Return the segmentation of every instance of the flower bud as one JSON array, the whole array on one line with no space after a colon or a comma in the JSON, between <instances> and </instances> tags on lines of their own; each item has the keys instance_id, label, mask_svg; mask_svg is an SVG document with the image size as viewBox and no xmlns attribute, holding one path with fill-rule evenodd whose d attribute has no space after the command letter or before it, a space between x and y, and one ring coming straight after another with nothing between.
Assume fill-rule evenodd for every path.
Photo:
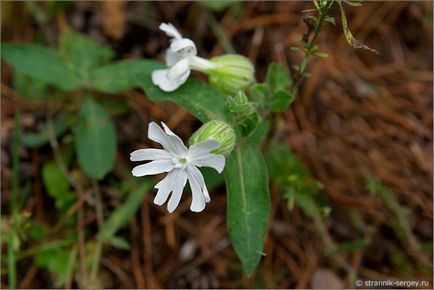
<instances>
[{"instance_id":1,"label":"flower bud","mask_svg":"<svg viewBox=\"0 0 434 290\"><path fill-rule=\"evenodd\" d=\"M210 84L217 89L227 94L234 95L239 91L244 89L254 81L254 67L250 60L242 55L232 54L228 54L216 57L209 60L217 66L209 70L208 71Z\"/></svg>"},{"instance_id":2,"label":"flower bud","mask_svg":"<svg viewBox=\"0 0 434 290\"><path fill-rule=\"evenodd\" d=\"M211 152L215 154L221 154L227 156L231 153L235 145L236 137L235 133L232 127L228 124L222 121L218 120L212 120L202 125L191 137L189 141L190 145L202 142L209 139L213 139L219 141L221 146L217 149Z\"/></svg>"}]
</instances>

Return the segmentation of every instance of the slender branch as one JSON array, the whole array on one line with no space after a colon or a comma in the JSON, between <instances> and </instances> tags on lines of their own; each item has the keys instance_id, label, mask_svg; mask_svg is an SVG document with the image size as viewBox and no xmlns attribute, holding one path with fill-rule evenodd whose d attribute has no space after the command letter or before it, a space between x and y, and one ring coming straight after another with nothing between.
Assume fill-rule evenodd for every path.
<instances>
[{"instance_id":1,"label":"slender branch","mask_svg":"<svg viewBox=\"0 0 434 290\"><path fill-rule=\"evenodd\" d=\"M308 45L307 45L305 54L302 61L301 66L300 64L299 79L294 83L298 86L303 78L303 74L305 70L309 57L310 55L311 57L311 52L315 45L320 32L327 15L327 13L330 9L333 4L333 0L327 3L327 4L324 8L317 10L319 11L319 15L317 19L316 27L312 38Z\"/></svg>"}]
</instances>

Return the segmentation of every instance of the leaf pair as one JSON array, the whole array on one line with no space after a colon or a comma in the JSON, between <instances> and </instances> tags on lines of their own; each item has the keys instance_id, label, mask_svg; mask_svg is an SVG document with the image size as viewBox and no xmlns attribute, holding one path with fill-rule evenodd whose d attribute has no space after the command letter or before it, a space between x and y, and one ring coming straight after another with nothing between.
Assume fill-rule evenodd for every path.
<instances>
[{"instance_id":1,"label":"leaf pair","mask_svg":"<svg viewBox=\"0 0 434 290\"><path fill-rule=\"evenodd\" d=\"M294 101L295 95L293 91L288 91L293 82L286 72L285 67L281 64L273 63L268 66L267 76L265 83L259 83L252 86L251 91L253 96L259 103L264 105L268 109L273 112L276 112L284 110Z\"/></svg>"}]
</instances>

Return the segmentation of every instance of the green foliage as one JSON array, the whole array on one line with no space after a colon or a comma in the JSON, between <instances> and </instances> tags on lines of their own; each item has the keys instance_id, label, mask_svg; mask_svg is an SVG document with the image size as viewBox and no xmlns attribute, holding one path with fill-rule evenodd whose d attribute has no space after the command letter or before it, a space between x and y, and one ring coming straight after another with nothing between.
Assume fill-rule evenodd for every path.
<instances>
[{"instance_id":1,"label":"green foliage","mask_svg":"<svg viewBox=\"0 0 434 290\"><path fill-rule=\"evenodd\" d=\"M80 112L80 119L75 132L75 140L76 150L80 164L87 174L96 179L101 179L114 167L116 152L116 132L111 117L102 106L90 98L86 98L82 104Z\"/></svg>"},{"instance_id":2,"label":"green foliage","mask_svg":"<svg viewBox=\"0 0 434 290\"><path fill-rule=\"evenodd\" d=\"M117 93L123 90L140 86L135 75L141 73L150 75L153 70L164 68L164 65L158 62L150 60L123 60L100 67L92 72L91 79L92 86L97 90L108 93Z\"/></svg>"},{"instance_id":3,"label":"green foliage","mask_svg":"<svg viewBox=\"0 0 434 290\"><path fill-rule=\"evenodd\" d=\"M283 144L279 143L276 141L272 141L269 145L266 153L266 157L271 176L278 186L286 190L286 197L288 198L290 206L300 195L307 195L312 197L320 208L323 213L327 213L328 209L328 202L325 196L321 190L323 185L318 181L312 178L310 174L296 158L292 152Z\"/></svg>"},{"instance_id":4,"label":"green foliage","mask_svg":"<svg viewBox=\"0 0 434 290\"><path fill-rule=\"evenodd\" d=\"M214 89L208 85L198 80L190 79L174 92L165 92L153 84L149 73L139 73L137 77L140 85L150 99L155 102L166 101L172 101L182 106L204 123L211 120L216 119L225 121L229 121L229 115L226 109L225 96L220 92Z\"/></svg>"},{"instance_id":5,"label":"green foliage","mask_svg":"<svg viewBox=\"0 0 434 290\"><path fill-rule=\"evenodd\" d=\"M254 144L259 145L263 139L267 136L268 131L269 133L270 126L270 122L271 124L270 118L265 118L267 119L262 119L257 128L248 138L249 142L251 142Z\"/></svg>"},{"instance_id":6,"label":"green foliage","mask_svg":"<svg viewBox=\"0 0 434 290\"><path fill-rule=\"evenodd\" d=\"M34 133L27 133L23 134L22 142L26 147L33 148L37 148L49 143L49 131L48 125L44 125L43 129L41 131ZM53 121L53 132L56 137L61 135L71 126L75 119L71 117L60 116Z\"/></svg>"},{"instance_id":7,"label":"green foliage","mask_svg":"<svg viewBox=\"0 0 434 290\"><path fill-rule=\"evenodd\" d=\"M27 75L63 90L69 90L78 88L80 85L80 81L78 77L72 73L59 55L54 51L41 45L31 44L1 44L1 58L16 70Z\"/></svg>"},{"instance_id":8,"label":"green foliage","mask_svg":"<svg viewBox=\"0 0 434 290\"><path fill-rule=\"evenodd\" d=\"M237 133L243 137L247 137L248 136L256 130L261 120L260 115L256 112L252 112L252 113L248 115L236 124L236 129Z\"/></svg>"},{"instance_id":9,"label":"green foliage","mask_svg":"<svg viewBox=\"0 0 434 290\"><path fill-rule=\"evenodd\" d=\"M261 118L256 110L257 104L253 102L250 102L244 92L240 91L233 97L228 95L227 99L227 107L229 112L233 113L233 118L234 128L238 136L242 137L246 137L252 134L257 128L261 120Z\"/></svg>"},{"instance_id":10,"label":"green foliage","mask_svg":"<svg viewBox=\"0 0 434 290\"><path fill-rule=\"evenodd\" d=\"M388 221L392 227L397 237L402 240L403 243L409 245L414 250L418 252L420 251L420 245L416 238L413 234L410 223L409 219L412 214L408 208L402 207L399 203L395 198L392 191L377 177L371 174L368 174L366 183L366 187L369 192L374 195L374 194L379 195L385 204L387 208L391 211L395 218Z\"/></svg>"},{"instance_id":11,"label":"green foliage","mask_svg":"<svg viewBox=\"0 0 434 290\"><path fill-rule=\"evenodd\" d=\"M337 246L336 250L340 252L352 252L359 249L367 247L370 245L371 245L372 241L369 239L356 239L358 240L346 241L348 242L343 242L338 245Z\"/></svg>"},{"instance_id":12,"label":"green foliage","mask_svg":"<svg viewBox=\"0 0 434 290\"><path fill-rule=\"evenodd\" d=\"M117 231L126 225L133 215L135 215L148 191L152 186L150 181L145 180L145 182L137 188L132 191L128 196L124 203L119 207L114 210L110 215L107 220L103 225L98 235L99 240L105 243L109 243L115 246L119 247L126 246L125 242L120 241L118 237L114 237Z\"/></svg>"},{"instance_id":13,"label":"green foliage","mask_svg":"<svg viewBox=\"0 0 434 290\"><path fill-rule=\"evenodd\" d=\"M68 269L71 252L71 248L55 248L47 250L38 252L34 257L35 264L38 266L43 267L47 269L52 273L54 273L54 288L61 288L65 283L68 273Z\"/></svg>"},{"instance_id":14,"label":"green foliage","mask_svg":"<svg viewBox=\"0 0 434 290\"><path fill-rule=\"evenodd\" d=\"M125 238L116 236L114 236L110 238L108 242L110 245L118 249L125 250L129 250L131 247L129 243Z\"/></svg>"},{"instance_id":15,"label":"green foliage","mask_svg":"<svg viewBox=\"0 0 434 290\"><path fill-rule=\"evenodd\" d=\"M228 195L227 200L227 221L228 231L234 248L243 265L244 273L249 276L251 275L260 261L262 255L264 240L268 224L270 212L270 197L268 187L268 174L266 168L266 164L261 153L256 146L248 144L240 144L228 158L224 173Z\"/></svg>"},{"instance_id":16,"label":"green foliage","mask_svg":"<svg viewBox=\"0 0 434 290\"><path fill-rule=\"evenodd\" d=\"M218 12L223 10L228 7L240 1L232 0L201 0L200 3L208 9L214 11Z\"/></svg>"},{"instance_id":17,"label":"green foliage","mask_svg":"<svg viewBox=\"0 0 434 290\"><path fill-rule=\"evenodd\" d=\"M322 184L311 177L309 173L286 146L273 140L269 145L266 153L266 157L271 176L273 180L280 188L284 190L284 196L288 201L288 208L291 209L296 205L301 209L306 216L314 220L317 230L324 240L328 251L334 251L335 247L331 239L324 222L324 217L328 215L330 211L327 198L322 191Z\"/></svg>"},{"instance_id":18,"label":"green foliage","mask_svg":"<svg viewBox=\"0 0 434 290\"><path fill-rule=\"evenodd\" d=\"M48 193L55 201L55 206L58 210L62 211L66 211L71 205L76 198L73 192L70 191L70 185L68 181L57 164L53 161L49 161L44 164L42 168L42 179L45 187Z\"/></svg>"},{"instance_id":19,"label":"green foliage","mask_svg":"<svg viewBox=\"0 0 434 290\"><path fill-rule=\"evenodd\" d=\"M90 38L79 34L69 29L62 33L60 40L59 51L60 56L63 58L69 69L77 75L85 86L88 86L91 71L101 65L105 64L113 57L114 53L111 49L103 47Z\"/></svg>"},{"instance_id":20,"label":"green foliage","mask_svg":"<svg viewBox=\"0 0 434 290\"><path fill-rule=\"evenodd\" d=\"M32 100L40 100L48 97L49 92L48 91L48 87L46 83L37 79L31 77L16 70L14 70L12 78L13 84L14 89L25 99Z\"/></svg>"},{"instance_id":21,"label":"green foliage","mask_svg":"<svg viewBox=\"0 0 434 290\"><path fill-rule=\"evenodd\" d=\"M273 63L268 66L267 75L265 83L253 85L251 89L252 96L256 99L272 112L276 112L284 110L294 101L295 95L293 91L289 91L289 87L293 84L293 82L286 72L285 67L281 64Z\"/></svg>"}]
</instances>

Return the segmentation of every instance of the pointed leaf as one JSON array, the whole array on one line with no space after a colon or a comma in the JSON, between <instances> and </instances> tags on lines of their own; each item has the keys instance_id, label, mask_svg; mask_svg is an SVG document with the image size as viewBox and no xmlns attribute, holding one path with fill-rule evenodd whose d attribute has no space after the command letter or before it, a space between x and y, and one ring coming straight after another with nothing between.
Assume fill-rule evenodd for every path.
<instances>
[{"instance_id":1,"label":"pointed leaf","mask_svg":"<svg viewBox=\"0 0 434 290\"><path fill-rule=\"evenodd\" d=\"M111 117L102 106L90 98L87 98L82 104L80 115L81 119L75 132L75 142L79 163L90 176L97 179L102 179L114 166L116 151L116 132Z\"/></svg>"},{"instance_id":2,"label":"pointed leaf","mask_svg":"<svg viewBox=\"0 0 434 290\"><path fill-rule=\"evenodd\" d=\"M273 94L270 100L266 104L268 109L273 112L276 112L284 110L293 102L295 98L293 94L292 94L288 91L283 90L279 90Z\"/></svg>"},{"instance_id":3,"label":"pointed leaf","mask_svg":"<svg viewBox=\"0 0 434 290\"><path fill-rule=\"evenodd\" d=\"M67 64L69 68L81 78L84 83L89 81L91 71L101 65L107 63L115 53L110 49L102 46L89 37L80 34L68 29L61 34L59 49L59 54Z\"/></svg>"},{"instance_id":4,"label":"pointed leaf","mask_svg":"<svg viewBox=\"0 0 434 290\"><path fill-rule=\"evenodd\" d=\"M1 45L1 58L15 69L20 72L47 83L63 90L70 90L80 87L80 81L70 70L59 55L54 51L41 45L31 44L14 44L8 43Z\"/></svg>"},{"instance_id":5,"label":"pointed leaf","mask_svg":"<svg viewBox=\"0 0 434 290\"><path fill-rule=\"evenodd\" d=\"M278 63L271 63L268 68L267 73L266 82L271 93L277 92L277 91L286 89L292 84L292 80L288 75L283 65Z\"/></svg>"},{"instance_id":6,"label":"pointed leaf","mask_svg":"<svg viewBox=\"0 0 434 290\"><path fill-rule=\"evenodd\" d=\"M224 172L228 196L227 205L227 224L230 237L234 248L238 256L241 260L245 274L249 276L251 275L260 261L263 252L264 240L268 224L270 212L270 198L268 186L268 176L267 167L262 155L256 146L249 144L240 144L227 159L226 167Z\"/></svg>"}]
</instances>

